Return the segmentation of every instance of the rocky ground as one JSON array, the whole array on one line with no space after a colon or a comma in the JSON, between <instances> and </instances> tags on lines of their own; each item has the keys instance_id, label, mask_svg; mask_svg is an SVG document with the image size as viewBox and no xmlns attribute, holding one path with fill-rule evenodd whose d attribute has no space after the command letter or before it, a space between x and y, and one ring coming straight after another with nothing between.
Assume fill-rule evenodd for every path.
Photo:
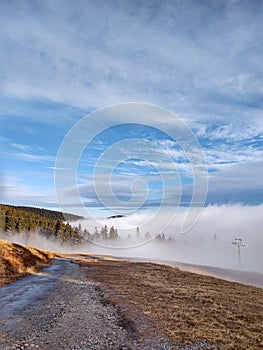
<instances>
[{"instance_id":1,"label":"rocky ground","mask_svg":"<svg viewBox=\"0 0 263 350\"><path fill-rule=\"evenodd\" d=\"M225 281L181 271L164 265L113 260L109 257L91 256L62 256L54 260L53 264L36 273L4 286L0 288L0 350L29 349L58 350L62 349L87 350L196 350L205 349L215 350L238 349L261 349L263 344L260 330L262 330L262 289Z\"/></svg>"},{"instance_id":2,"label":"rocky ground","mask_svg":"<svg viewBox=\"0 0 263 350\"><path fill-rule=\"evenodd\" d=\"M107 302L107 297L112 291L106 290L97 282L88 279L86 275L79 266L66 259L56 259L52 268L47 268L36 274L0 288L0 341L2 350L25 349L79 349L103 350L148 349L183 349L187 350L214 349L204 342L185 347L181 347L171 344L168 338L155 329L150 319L146 316L134 310L128 310L129 318L127 318L127 309L130 305L124 301L121 305L114 305Z\"/></svg>"}]
</instances>

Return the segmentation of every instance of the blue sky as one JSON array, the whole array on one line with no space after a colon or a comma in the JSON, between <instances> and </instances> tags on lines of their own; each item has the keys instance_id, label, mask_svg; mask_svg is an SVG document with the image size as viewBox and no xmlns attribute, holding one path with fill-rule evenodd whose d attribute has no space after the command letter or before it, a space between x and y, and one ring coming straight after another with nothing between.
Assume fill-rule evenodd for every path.
<instances>
[{"instance_id":1,"label":"blue sky","mask_svg":"<svg viewBox=\"0 0 263 350\"><path fill-rule=\"evenodd\" d=\"M239 203L253 205L263 203L263 65L263 2L255 0L151 1L8 1L0 0L0 41L1 49L0 62L1 180L1 202L5 203L53 208L57 207L54 179L57 155L63 139L75 124L88 114L114 104L133 102L156 105L177 115L189 126L200 144L207 162L209 183L206 204ZM159 129L152 128L142 116L140 125L130 125L129 115L123 115L119 122L128 124L116 126L100 134L94 134L94 140L83 150L78 166L75 185L84 204L91 208L100 209L102 205L95 188L93 178L94 168L100 156L115 143L125 141L125 152L120 148L116 159L119 163L112 171L112 190L118 200L123 201L123 208L127 209L129 201L134 200L136 205L147 207L157 207L162 203L169 206L178 204L177 190L180 186L182 205L188 205L191 199L192 181L191 165L182 152L177 142L162 131L168 121L153 114L153 122L158 119ZM97 189L105 190L104 184L110 172L105 161L97 179ZM163 188L159 170L168 175L166 197L162 200ZM152 144L141 153L140 142ZM148 185L147 198L140 196L145 189ZM76 189L64 188L68 195ZM70 206L74 207L74 197ZM136 146L140 151L136 155Z\"/></svg>"}]
</instances>

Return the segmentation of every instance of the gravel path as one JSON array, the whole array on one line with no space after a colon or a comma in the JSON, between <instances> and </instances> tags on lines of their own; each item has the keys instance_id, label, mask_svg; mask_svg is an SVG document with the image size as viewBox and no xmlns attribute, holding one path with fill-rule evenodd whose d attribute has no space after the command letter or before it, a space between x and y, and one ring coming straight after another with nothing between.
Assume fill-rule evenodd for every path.
<instances>
[{"instance_id":1,"label":"gravel path","mask_svg":"<svg viewBox=\"0 0 263 350\"><path fill-rule=\"evenodd\" d=\"M146 349L176 349L169 342L167 338L152 328L151 322L143 315L139 315L135 323L131 322L123 317L121 308L105 302L103 288L97 283L87 279L80 267L66 259L55 259L53 266L42 270L41 272L5 286L0 289L0 350L27 349L77 349L103 350L108 349L121 350ZM144 333L144 340L139 338L138 324Z\"/></svg>"}]
</instances>

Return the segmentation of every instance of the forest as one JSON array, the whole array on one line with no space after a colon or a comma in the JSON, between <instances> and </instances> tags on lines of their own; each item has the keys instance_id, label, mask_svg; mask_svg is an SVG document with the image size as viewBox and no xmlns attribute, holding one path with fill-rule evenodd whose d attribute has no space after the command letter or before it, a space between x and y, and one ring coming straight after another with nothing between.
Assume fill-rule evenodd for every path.
<instances>
[{"instance_id":1,"label":"forest","mask_svg":"<svg viewBox=\"0 0 263 350\"><path fill-rule=\"evenodd\" d=\"M15 206L14 208L31 213L40 215L47 218L54 220L60 220L72 222L75 221L82 219L85 219L81 216L69 213L64 213L57 211L40 208L35 207L21 206Z\"/></svg>"},{"instance_id":2,"label":"forest","mask_svg":"<svg viewBox=\"0 0 263 350\"><path fill-rule=\"evenodd\" d=\"M73 246L80 246L84 244L84 239L77 229L73 228L70 224L64 222L62 213L57 212L53 212L49 210L27 207L17 207L0 204L0 231L7 236L11 236L15 234L21 233L29 235L37 233L46 237L54 241L58 241L60 243Z\"/></svg>"},{"instance_id":3,"label":"forest","mask_svg":"<svg viewBox=\"0 0 263 350\"><path fill-rule=\"evenodd\" d=\"M0 205L0 232L7 238L20 233L24 235L29 239L30 235L39 234L53 241L58 242L63 245L67 245L79 247L90 241L111 240L115 240L119 238L117 231L118 230L113 227L108 228L106 224L99 230L95 227L94 232L90 233L87 229L82 230L81 224L79 224L75 227L69 224L69 222L65 222L65 218L74 222L75 221L84 218L76 215L32 207L19 207L1 204Z\"/></svg>"},{"instance_id":4,"label":"forest","mask_svg":"<svg viewBox=\"0 0 263 350\"><path fill-rule=\"evenodd\" d=\"M166 242L167 240L164 234L157 234L153 238L149 232L144 233L137 227L134 235L129 234L125 237L119 234L117 228L107 226L106 224L99 229L95 227L92 233L84 227L84 230L79 222L75 227L73 222L84 218L71 214L65 214L60 212L31 207L19 207L1 204L0 205L0 233L3 238L8 238L12 241L12 236L19 234L23 234L28 241L32 235L38 234L54 242L57 242L65 246L80 247L87 243L96 242L114 241L123 239L128 240L136 240L137 243L154 238L160 242ZM65 218L70 219L72 223L66 222ZM170 236L167 241L173 240Z\"/></svg>"}]
</instances>

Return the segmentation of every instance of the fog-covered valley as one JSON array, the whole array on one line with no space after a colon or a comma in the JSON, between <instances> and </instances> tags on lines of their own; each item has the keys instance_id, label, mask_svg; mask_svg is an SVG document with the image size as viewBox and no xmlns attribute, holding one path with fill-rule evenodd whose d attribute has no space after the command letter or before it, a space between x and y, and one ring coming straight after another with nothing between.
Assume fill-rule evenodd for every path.
<instances>
[{"instance_id":1,"label":"fog-covered valley","mask_svg":"<svg viewBox=\"0 0 263 350\"><path fill-rule=\"evenodd\" d=\"M82 247L70 247L51 240L44 236L36 233L30 235L21 233L13 234L1 234L2 238L24 244L52 251L104 254L125 257L135 257L167 260L204 265L263 272L263 259L262 216L263 206L251 206L233 205L231 206L210 206L205 208L199 218L190 231L184 234L180 234L180 229L186 214L185 211L178 211L170 225L165 226L168 216L165 212L159 213L157 218L160 226L166 227L163 240L162 235L158 237L159 232L152 225L152 212L143 211L126 217L96 220L91 218L71 223L74 227L81 227L82 232L94 232L95 227L99 230L106 225L109 231L111 227L117 228L118 239L113 240L109 239L105 240L101 238L95 241L88 240ZM242 238L245 246L240 248L240 257L238 253L238 248L231 243L237 237Z\"/></svg>"}]
</instances>

